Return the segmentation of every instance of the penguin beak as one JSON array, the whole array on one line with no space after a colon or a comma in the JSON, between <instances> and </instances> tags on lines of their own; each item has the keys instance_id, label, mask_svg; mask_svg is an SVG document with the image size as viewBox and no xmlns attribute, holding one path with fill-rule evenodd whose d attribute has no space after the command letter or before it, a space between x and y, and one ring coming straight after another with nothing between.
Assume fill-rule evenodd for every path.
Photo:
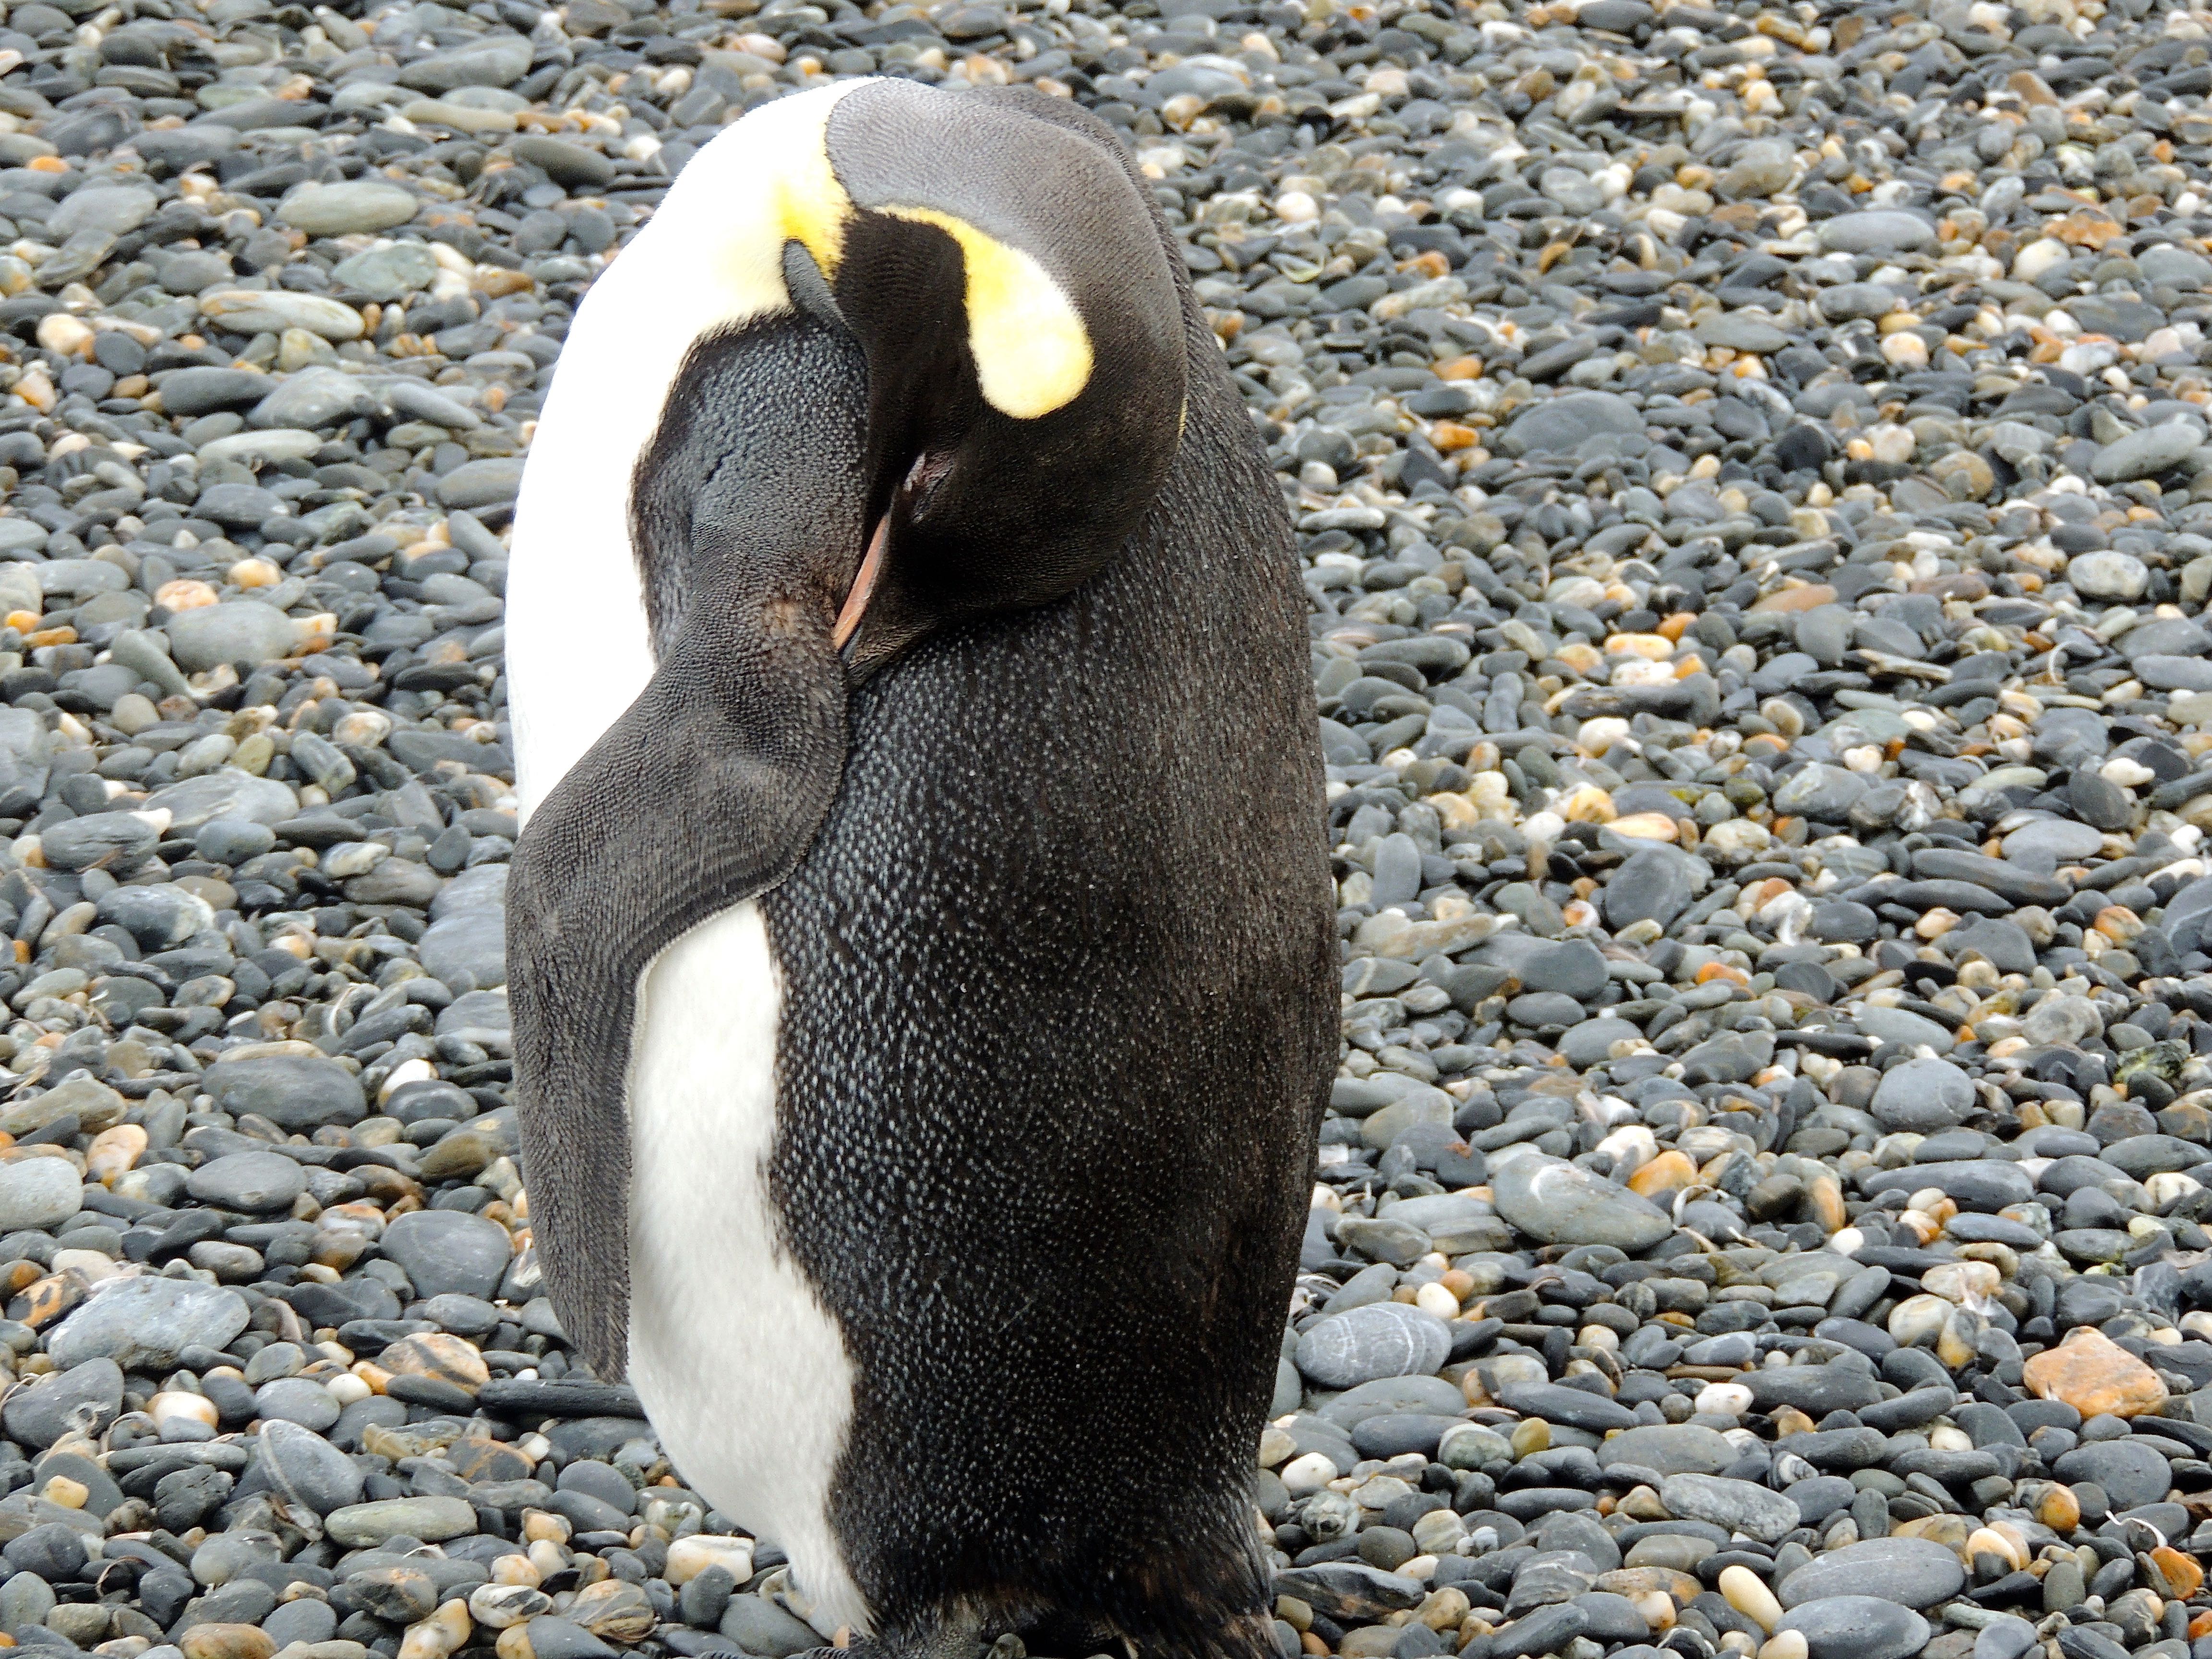
<instances>
[{"instance_id":1,"label":"penguin beak","mask_svg":"<svg viewBox=\"0 0 2212 1659\"><path fill-rule=\"evenodd\" d=\"M872 529L863 557L833 627L833 647L843 657L854 680L864 678L878 664L863 659L863 646L855 643L879 586L897 533L911 525L925 498L951 467L951 458L917 454Z\"/></svg>"},{"instance_id":2,"label":"penguin beak","mask_svg":"<svg viewBox=\"0 0 2212 1659\"><path fill-rule=\"evenodd\" d=\"M880 572L890 518L887 514L878 520L856 576L836 620L833 631L833 647L842 653L862 621Z\"/></svg>"},{"instance_id":3,"label":"penguin beak","mask_svg":"<svg viewBox=\"0 0 2212 1659\"><path fill-rule=\"evenodd\" d=\"M916 501L939 469L930 468L924 456L916 457L891 500L875 521L860 564L833 625L833 647L852 662L848 648L863 623L883 572L894 521L909 515Z\"/></svg>"}]
</instances>

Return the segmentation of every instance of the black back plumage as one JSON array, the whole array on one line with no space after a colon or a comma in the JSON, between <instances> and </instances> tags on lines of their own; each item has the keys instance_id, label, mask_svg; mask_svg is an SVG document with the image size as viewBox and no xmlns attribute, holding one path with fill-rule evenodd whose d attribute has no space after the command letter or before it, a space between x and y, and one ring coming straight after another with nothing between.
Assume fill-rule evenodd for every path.
<instances>
[{"instance_id":1,"label":"black back plumage","mask_svg":"<svg viewBox=\"0 0 2212 1659\"><path fill-rule=\"evenodd\" d=\"M921 1616L948 1595L971 1597L1017 1623L1056 1612L1178 1652L1216 1650L1220 1608L1263 1604L1249 1522L1252 1450L1272 1391L1320 1114L1335 1055L1333 933L1299 587L1272 479L1202 324L1192 318L1190 415L1169 487L1119 562L1066 601L929 641L855 695L845 784L809 855L763 905L787 981L773 1188L795 1252L846 1331L860 1376L851 1443L832 1512L872 1603Z\"/></svg>"}]
</instances>

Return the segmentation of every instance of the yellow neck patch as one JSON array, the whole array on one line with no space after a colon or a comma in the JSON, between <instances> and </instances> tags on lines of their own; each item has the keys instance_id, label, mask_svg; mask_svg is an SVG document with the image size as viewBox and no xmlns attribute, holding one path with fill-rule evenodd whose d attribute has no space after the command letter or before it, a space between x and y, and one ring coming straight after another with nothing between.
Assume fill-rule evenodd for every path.
<instances>
[{"instance_id":1,"label":"yellow neck patch","mask_svg":"<svg viewBox=\"0 0 2212 1659\"><path fill-rule=\"evenodd\" d=\"M854 205L830 162L826 124L836 103L864 82L854 81L823 88L762 107L705 149L680 178L647 229L656 262L669 273L667 301L689 313L705 312L715 321L735 321L784 310L791 304L781 267L786 245L794 240L805 248L827 278L834 278Z\"/></svg>"},{"instance_id":2,"label":"yellow neck patch","mask_svg":"<svg viewBox=\"0 0 2212 1659\"><path fill-rule=\"evenodd\" d=\"M813 258L826 281L833 282L842 252L844 228L853 211L849 198L833 170L826 148L828 106L823 107L822 122L809 134L810 142L787 153L773 177L774 218L781 234L778 240L779 258L782 241L798 240Z\"/></svg>"},{"instance_id":3,"label":"yellow neck patch","mask_svg":"<svg viewBox=\"0 0 2212 1659\"><path fill-rule=\"evenodd\" d=\"M1065 290L1030 254L988 235L957 216L925 207L892 207L884 210L896 218L933 226L951 236L962 250L965 269L965 303L971 348L983 396L996 410L1015 419L1036 419L1061 408L1084 391L1094 362L1086 328Z\"/></svg>"}]
</instances>

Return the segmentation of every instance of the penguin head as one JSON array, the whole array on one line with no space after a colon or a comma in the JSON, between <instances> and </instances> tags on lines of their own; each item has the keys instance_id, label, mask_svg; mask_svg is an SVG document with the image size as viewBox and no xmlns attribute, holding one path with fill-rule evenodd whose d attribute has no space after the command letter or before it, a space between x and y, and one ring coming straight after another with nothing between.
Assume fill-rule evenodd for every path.
<instances>
[{"instance_id":1,"label":"penguin head","mask_svg":"<svg viewBox=\"0 0 2212 1659\"><path fill-rule=\"evenodd\" d=\"M757 112L702 151L682 180L684 213L712 227L714 197L695 187L737 173L748 199L767 204L724 228L716 268L760 311L805 313L851 336L866 359L864 544L827 555L853 562L835 630L850 678L858 681L931 632L958 620L1044 604L1069 593L1111 560L1156 496L1180 441L1185 392L1184 319L1179 287L1151 210L1103 127L1036 92L952 93L883 79L840 84Z\"/></svg>"}]
</instances>

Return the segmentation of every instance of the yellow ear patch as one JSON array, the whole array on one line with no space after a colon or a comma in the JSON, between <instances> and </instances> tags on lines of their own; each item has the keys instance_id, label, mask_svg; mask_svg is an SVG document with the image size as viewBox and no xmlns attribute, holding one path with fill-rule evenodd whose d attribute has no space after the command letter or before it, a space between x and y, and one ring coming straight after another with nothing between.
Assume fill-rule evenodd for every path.
<instances>
[{"instance_id":1,"label":"yellow ear patch","mask_svg":"<svg viewBox=\"0 0 2212 1659\"><path fill-rule=\"evenodd\" d=\"M994 408L1015 419L1036 419L1071 403L1086 386L1094 362L1086 328L1065 290L1028 252L1003 243L954 216L927 208L892 207L884 210L896 218L932 225L951 236L961 248L964 262L969 342L983 395Z\"/></svg>"}]
</instances>

